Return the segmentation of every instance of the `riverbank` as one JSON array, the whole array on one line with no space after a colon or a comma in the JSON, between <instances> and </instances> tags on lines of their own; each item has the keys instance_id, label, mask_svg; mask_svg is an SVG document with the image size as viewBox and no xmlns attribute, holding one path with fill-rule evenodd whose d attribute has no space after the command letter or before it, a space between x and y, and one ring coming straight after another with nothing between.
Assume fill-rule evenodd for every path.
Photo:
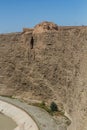
<instances>
[{"instance_id":1,"label":"riverbank","mask_svg":"<svg viewBox=\"0 0 87 130\"><path fill-rule=\"evenodd\" d=\"M67 130L67 123L65 123L69 120L67 118L60 116L59 115L57 120L56 120L43 109L42 109L38 107L29 105L24 102L17 100L19 99L14 99L5 97L1 97L0 95L0 101L2 101L14 106L15 107L21 110L27 114L27 115L31 117L34 122L38 127L38 129L43 130L62 130L60 129L65 130ZM14 113L16 114L14 114L17 119L18 120L19 120L20 119L16 117L16 115L17 115L19 114L15 111L13 110L15 109L10 110L9 108L9 112ZM21 119L22 122L24 117L23 115L20 117ZM21 123L18 121L20 124L22 124L21 126L19 125L20 127L22 126L23 128L23 124L24 123ZM28 124L30 122L29 120ZM18 128L14 129L17 130L17 129ZM1 109L1 104L0 107ZM35 128L33 129L35 130Z\"/></svg>"}]
</instances>

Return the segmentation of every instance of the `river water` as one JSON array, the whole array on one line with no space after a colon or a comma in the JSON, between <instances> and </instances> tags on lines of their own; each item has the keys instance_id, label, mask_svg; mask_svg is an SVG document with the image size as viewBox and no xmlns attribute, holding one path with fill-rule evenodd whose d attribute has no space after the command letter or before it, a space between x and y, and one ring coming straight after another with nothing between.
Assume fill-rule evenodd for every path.
<instances>
[{"instance_id":1,"label":"river water","mask_svg":"<svg viewBox=\"0 0 87 130\"><path fill-rule=\"evenodd\" d=\"M17 127L17 126L15 122L10 118L0 113L0 130L15 130L13 129Z\"/></svg>"}]
</instances>

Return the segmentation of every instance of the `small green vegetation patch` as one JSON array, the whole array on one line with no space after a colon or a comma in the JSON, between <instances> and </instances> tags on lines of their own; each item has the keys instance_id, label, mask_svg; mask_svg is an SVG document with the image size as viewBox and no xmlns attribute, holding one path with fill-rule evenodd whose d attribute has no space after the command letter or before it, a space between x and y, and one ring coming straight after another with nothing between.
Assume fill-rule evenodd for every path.
<instances>
[{"instance_id":1,"label":"small green vegetation patch","mask_svg":"<svg viewBox=\"0 0 87 130\"><path fill-rule=\"evenodd\" d=\"M43 101L40 103L38 103L32 104L38 107L42 108L48 112L49 114L54 115L55 112L59 112L57 104L55 102L51 102L50 106L47 106L45 102Z\"/></svg>"}]
</instances>

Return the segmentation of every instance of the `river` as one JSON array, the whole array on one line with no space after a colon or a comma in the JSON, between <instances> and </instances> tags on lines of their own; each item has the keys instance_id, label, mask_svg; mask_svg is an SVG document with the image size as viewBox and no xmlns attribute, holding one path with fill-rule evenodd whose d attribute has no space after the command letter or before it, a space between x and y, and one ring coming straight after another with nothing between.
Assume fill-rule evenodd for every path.
<instances>
[{"instance_id":1,"label":"river","mask_svg":"<svg viewBox=\"0 0 87 130\"><path fill-rule=\"evenodd\" d=\"M12 119L8 117L3 114L0 113L0 130L14 130L14 127L15 129L17 125L16 124Z\"/></svg>"}]
</instances>

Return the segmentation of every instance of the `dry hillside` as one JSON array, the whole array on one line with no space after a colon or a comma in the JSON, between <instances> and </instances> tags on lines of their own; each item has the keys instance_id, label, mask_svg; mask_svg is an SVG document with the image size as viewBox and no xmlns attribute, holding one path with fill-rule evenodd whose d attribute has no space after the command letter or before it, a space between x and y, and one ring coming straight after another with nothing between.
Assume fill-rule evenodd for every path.
<instances>
[{"instance_id":1,"label":"dry hillside","mask_svg":"<svg viewBox=\"0 0 87 130\"><path fill-rule=\"evenodd\" d=\"M72 120L72 123L68 130L87 130L87 74L87 27L84 26L80 27L59 27L55 24L48 22L44 22L34 27L34 29L23 29L23 32L19 33L1 34L0 37L0 95L13 95L17 97L22 98L26 100L45 100L49 102L53 100L54 100L60 104L61 103L62 103L64 107L66 112L68 113Z\"/></svg>"}]
</instances>

